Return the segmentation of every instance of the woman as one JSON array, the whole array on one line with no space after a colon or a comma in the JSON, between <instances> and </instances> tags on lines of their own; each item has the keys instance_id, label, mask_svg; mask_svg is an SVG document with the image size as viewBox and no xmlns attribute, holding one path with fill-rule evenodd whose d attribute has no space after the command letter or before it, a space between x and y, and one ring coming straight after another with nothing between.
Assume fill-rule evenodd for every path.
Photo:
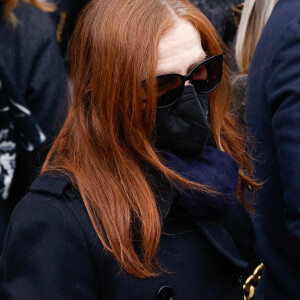
<instances>
[{"instance_id":1,"label":"woman","mask_svg":"<svg viewBox=\"0 0 300 300\"><path fill-rule=\"evenodd\" d=\"M63 63L56 40L55 33L52 23L41 9L46 10L51 10L45 3L34 1L23 1L7 0L0 2L0 128L0 250L2 248L9 217L14 206L25 194L31 183L38 173L47 153L46 138L53 138L59 118L58 116L63 111L65 104L66 75Z\"/></svg>"},{"instance_id":2,"label":"woman","mask_svg":"<svg viewBox=\"0 0 300 300\"><path fill-rule=\"evenodd\" d=\"M92 2L84 9L71 41L71 71L74 87L68 117L50 152L43 169L43 174L32 186L30 192L13 213L2 257L3 298L101 299L243 299L242 287L243 277L251 257L254 238L248 211L243 204L243 183L254 184L244 148L234 116L229 111L231 92L227 66L222 61L221 43L213 27L203 14L185 0L151 1L132 0L122 1L101 0Z\"/></svg>"}]
</instances>

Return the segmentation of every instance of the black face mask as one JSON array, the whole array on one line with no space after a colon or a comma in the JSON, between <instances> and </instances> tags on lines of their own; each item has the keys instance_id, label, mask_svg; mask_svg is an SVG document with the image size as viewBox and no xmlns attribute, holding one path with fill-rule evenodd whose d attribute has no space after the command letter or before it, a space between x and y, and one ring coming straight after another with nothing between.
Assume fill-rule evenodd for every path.
<instances>
[{"instance_id":1,"label":"black face mask","mask_svg":"<svg viewBox=\"0 0 300 300\"><path fill-rule=\"evenodd\" d=\"M161 148L170 150L176 153L180 153L198 159L201 155L207 143L209 135L209 128L207 120L208 110L208 94L197 94L193 86L185 86L182 96L176 103L168 107L157 109L155 129L155 142L158 147Z\"/></svg>"}]
</instances>

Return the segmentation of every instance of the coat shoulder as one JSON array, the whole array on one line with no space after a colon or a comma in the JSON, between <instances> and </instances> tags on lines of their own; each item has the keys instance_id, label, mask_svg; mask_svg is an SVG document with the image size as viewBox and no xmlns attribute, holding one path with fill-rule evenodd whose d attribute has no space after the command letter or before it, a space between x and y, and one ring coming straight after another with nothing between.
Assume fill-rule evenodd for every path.
<instances>
[{"instance_id":1,"label":"coat shoulder","mask_svg":"<svg viewBox=\"0 0 300 300\"><path fill-rule=\"evenodd\" d=\"M44 174L37 178L32 184L27 195L21 200L15 208L12 214L9 226L10 230L18 229L26 230L26 228L30 231L36 228L43 228L44 232L54 236L62 228L61 234L67 239L69 235L76 237L78 243L85 244L84 247L89 248L90 241L94 241L96 236L80 195L67 176L57 172Z\"/></svg>"},{"instance_id":2,"label":"coat shoulder","mask_svg":"<svg viewBox=\"0 0 300 300\"><path fill-rule=\"evenodd\" d=\"M89 299L94 299L97 292L97 279L93 265L91 251L88 239L92 236L87 236L83 229L85 225L80 223L84 218L78 219L79 215L84 215L84 208L80 206L75 207L73 203L80 203L78 197L69 197L65 188L69 181L58 176L54 177L47 174L36 180L31 187L30 191L15 208L10 221L0 263L0 279L3 283L3 292L0 288L0 299L40 299L44 298L67 299L83 299L84 295ZM78 264L81 268L78 273ZM50 184L52 184L52 188L50 192Z\"/></svg>"},{"instance_id":3,"label":"coat shoulder","mask_svg":"<svg viewBox=\"0 0 300 300\"><path fill-rule=\"evenodd\" d=\"M73 197L71 196L71 193L68 193L70 198L74 198L76 194L76 191L71 182L71 179L66 175L60 172L47 172L38 177L32 184L30 187L29 192L31 193L48 194L55 198L60 198L68 191L72 191L73 195Z\"/></svg>"},{"instance_id":4,"label":"coat shoulder","mask_svg":"<svg viewBox=\"0 0 300 300\"><path fill-rule=\"evenodd\" d=\"M262 41L269 40L269 47L270 51L274 52L277 48L279 46L283 43L282 40L289 34L292 29L299 28L295 30L300 31L300 17L299 13L300 7L300 1L294 0L289 0L287 1L279 1L274 8L270 17L266 25L261 38ZM258 45L262 44L267 46L267 43L259 41Z\"/></svg>"},{"instance_id":5,"label":"coat shoulder","mask_svg":"<svg viewBox=\"0 0 300 300\"><path fill-rule=\"evenodd\" d=\"M23 226L26 224L34 222L38 222L53 224L63 223L69 218L70 223L74 223L74 219L72 211L70 207L73 201L80 202L74 190L72 192L72 186L67 176L56 173L52 174L46 174L41 176L34 181L29 190L29 192L18 204L14 210L11 219L11 223L16 227Z\"/></svg>"}]
</instances>

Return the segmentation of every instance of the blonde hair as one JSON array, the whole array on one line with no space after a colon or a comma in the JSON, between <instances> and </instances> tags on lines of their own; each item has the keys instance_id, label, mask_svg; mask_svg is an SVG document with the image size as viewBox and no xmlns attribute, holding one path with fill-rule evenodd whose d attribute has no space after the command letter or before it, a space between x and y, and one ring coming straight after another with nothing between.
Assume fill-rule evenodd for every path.
<instances>
[{"instance_id":1,"label":"blonde hair","mask_svg":"<svg viewBox=\"0 0 300 300\"><path fill-rule=\"evenodd\" d=\"M46 1L30 0L5 0L3 3L3 18L7 20L9 22L15 27L17 25L18 21L14 13L15 8L19 5L20 1L26 2L31 4L37 7L46 12L51 12L55 11L56 7L54 4L45 2Z\"/></svg>"},{"instance_id":2,"label":"blonde hair","mask_svg":"<svg viewBox=\"0 0 300 300\"><path fill-rule=\"evenodd\" d=\"M271 14L274 7L279 0L245 0L240 23L238 31L235 49L235 53L238 67L242 74L248 74L253 55L257 44L260 38L266 23Z\"/></svg>"}]
</instances>

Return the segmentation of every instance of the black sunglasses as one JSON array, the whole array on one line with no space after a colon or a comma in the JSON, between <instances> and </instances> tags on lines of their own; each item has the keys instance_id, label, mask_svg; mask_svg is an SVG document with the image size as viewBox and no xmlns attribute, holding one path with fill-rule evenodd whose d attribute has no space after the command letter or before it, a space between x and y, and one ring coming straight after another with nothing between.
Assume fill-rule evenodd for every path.
<instances>
[{"instance_id":1,"label":"black sunglasses","mask_svg":"<svg viewBox=\"0 0 300 300\"><path fill-rule=\"evenodd\" d=\"M208 58L197 65L193 69L189 74L185 76L180 74L164 74L157 76L157 108L164 108L173 105L180 97L184 89L185 82L189 80L194 87L197 93L204 94L208 93L216 89L219 84L221 80L222 76L223 54L219 54ZM142 83L143 87L146 84L145 79Z\"/></svg>"}]
</instances>

